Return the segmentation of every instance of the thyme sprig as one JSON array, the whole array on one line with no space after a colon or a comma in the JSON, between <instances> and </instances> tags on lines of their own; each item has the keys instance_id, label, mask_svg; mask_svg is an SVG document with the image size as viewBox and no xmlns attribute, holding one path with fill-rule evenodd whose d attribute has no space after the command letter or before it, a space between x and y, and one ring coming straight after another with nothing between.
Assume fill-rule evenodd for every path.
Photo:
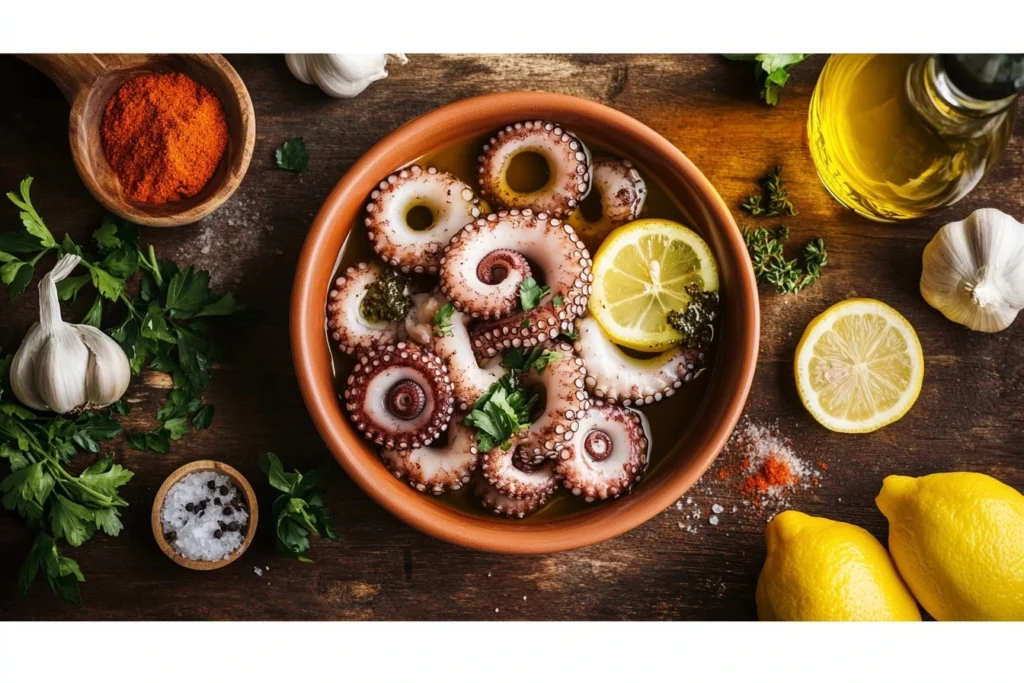
<instances>
[{"instance_id":1,"label":"thyme sprig","mask_svg":"<svg viewBox=\"0 0 1024 683\"><path fill-rule=\"evenodd\" d=\"M828 256L822 238L815 238L803 247L803 267L800 266L797 259L786 259L784 253L784 245L789 239L789 229L785 226L780 226L774 230L745 226L743 230L744 239L750 255L757 283L773 285L779 294L794 294L817 282L828 262Z\"/></svg>"}]
</instances>

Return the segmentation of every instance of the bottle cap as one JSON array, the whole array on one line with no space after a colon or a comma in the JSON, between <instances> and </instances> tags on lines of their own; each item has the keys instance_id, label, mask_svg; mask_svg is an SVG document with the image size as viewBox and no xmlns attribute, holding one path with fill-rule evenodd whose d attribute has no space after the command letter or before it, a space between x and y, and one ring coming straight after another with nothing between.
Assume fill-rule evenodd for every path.
<instances>
[{"instance_id":1,"label":"bottle cap","mask_svg":"<svg viewBox=\"0 0 1024 683\"><path fill-rule=\"evenodd\" d=\"M1024 91L1024 54L945 54L940 56L940 62L950 81L964 94L975 99L990 101L1000 100Z\"/></svg>"}]
</instances>

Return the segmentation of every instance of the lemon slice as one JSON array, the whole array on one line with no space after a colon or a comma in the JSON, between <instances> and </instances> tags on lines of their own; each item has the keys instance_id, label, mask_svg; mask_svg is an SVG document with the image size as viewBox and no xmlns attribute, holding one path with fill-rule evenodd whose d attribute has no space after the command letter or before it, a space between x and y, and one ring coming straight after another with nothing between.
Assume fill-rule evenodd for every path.
<instances>
[{"instance_id":1,"label":"lemon slice","mask_svg":"<svg viewBox=\"0 0 1024 683\"><path fill-rule=\"evenodd\" d=\"M631 222L611 232L602 243L595 256L593 268L593 290L589 303L590 310L610 339L619 345L639 351L663 351L680 342L682 336L666 322L668 313L685 308L689 298L684 289L695 282L705 291L717 291L719 285L715 261L710 249L697 233L675 222L659 219L644 219Z\"/></svg>"},{"instance_id":2,"label":"lemon slice","mask_svg":"<svg viewBox=\"0 0 1024 683\"><path fill-rule=\"evenodd\" d=\"M805 407L820 424L833 431L851 433L871 432L898 420L912 407L919 395L924 373L923 351L915 331L908 321L893 308L877 300L860 298L846 300L829 308L808 325L796 350L795 371L798 392Z\"/></svg>"}]
</instances>

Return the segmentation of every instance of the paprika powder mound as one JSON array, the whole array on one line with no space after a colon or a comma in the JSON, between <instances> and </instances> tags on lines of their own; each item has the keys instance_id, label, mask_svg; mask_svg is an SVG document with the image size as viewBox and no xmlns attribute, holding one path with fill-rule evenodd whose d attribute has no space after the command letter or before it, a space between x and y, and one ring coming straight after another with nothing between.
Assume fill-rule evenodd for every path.
<instances>
[{"instance_id":1,"label":"paprika powder mound","mask_svg":"<svg viewBox=\"0 0 1024 683\"><path fill-rule=\"evenodd\" d=\"M106 104L101 130L104 152L127 195L138 202L157 205L192 197L199 193L214 174L227 146L228 128L222 105L216 95L184 73L154 73L136 77L124 83Z\"/></svg>"}]
</instances>

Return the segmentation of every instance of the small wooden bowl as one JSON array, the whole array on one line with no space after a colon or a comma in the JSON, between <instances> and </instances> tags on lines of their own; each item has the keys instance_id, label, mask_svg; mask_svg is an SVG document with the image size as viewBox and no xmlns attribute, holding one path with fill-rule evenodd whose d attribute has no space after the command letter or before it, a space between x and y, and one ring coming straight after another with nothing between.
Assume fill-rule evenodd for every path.
<instances>
[{"instance_id":1,"label":"small wooden bowl","mask_svg":"<svg viewBox=\"0 0 1024 683\"><path fill-rule=\"evenodd\" d=\"M92 195L109 211L136 224L157 227L173 227L195 222L217 210L237 189L249 166L255 141L255 117L251 100L245 85L233 67L220 55L144 55L51 54L47 55L22 55L21 59L39 69L57 84L71 105L69 132L72 156L79 174ZM215 93L222 104L228 125L228 145L217 169L204 188L193 197L160 205L140 203L126 195L103 150L100 130L107 101L129 79L151 72L183 72Z\"/></svg>"},{"instance_id":2,"label":"small wooden bowl","mask_svg":"<svg viewBox=\"0 0 1024 683\"><path fill-rule=\"evenodd\" d=\"M246 551L255 535L258 522L258 510L256 496L251 486L244 476L234 468L222 462L211 460L199 460L187 464L172 472L165 480L157 492L154 501L151 514L151 525L156 542L164 554L178 565L191 569L201 571L218 569L231 563L240 557ZM205 561L188 559L175 550L164 537L161 519L161 513L166 496L171 487L186 476L196 472L212 472L225 475L230 478L245 497L249 515L248 530L239 547L225 559L213 561Z\"/></svg>"}]
</instances>

